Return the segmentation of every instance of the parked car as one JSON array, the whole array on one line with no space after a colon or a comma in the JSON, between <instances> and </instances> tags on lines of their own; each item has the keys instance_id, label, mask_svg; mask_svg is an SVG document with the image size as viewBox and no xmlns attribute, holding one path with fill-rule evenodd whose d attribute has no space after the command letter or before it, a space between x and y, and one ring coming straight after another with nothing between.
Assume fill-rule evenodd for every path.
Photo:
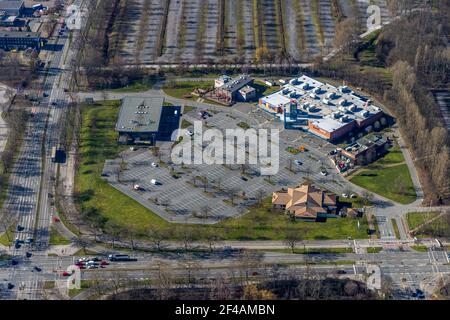
<instances>
[{"instance_id":1,"label":"parked car","mask_svg":"<svg viewBox=\"0 0 450 320\"><path fill-rule=\"evenodd\" d=\"M297 165L302 165L302 162L299 160L294 160L294 163Z\"/></svg>"},{"instance_id":2,"label":"parked car","mask_svg":"<svg viewBox=\"0 0 450 320\"><path fill-rule=\"evenodd\" d=\"M353 198L351 199L356 198L357 198L357 195L354 193L353 192L350 196L350 198Z\"/></svg>"},{"instance_id":3,"label":"parked car","mask_svg":"<svg viewBox=\"0 0 450 320\"><path fill-rule=\"evenodd\" d=\"M33 255L32 254L31 252L26 252L26 257L29 258Z\"/></svg>"},{"instance_id":4,"label":"parked car","mask_svg":"<svg viewBox=\"0 0 450 320\"><path fill-rule=\"evenodd\" d=\"M347 198L350 196L346 193L343 193L342 196L343 198Z\"/></svg>"},{"instance_id":5,"label":"parked car","mask_svg":"<svg viewBox=\"0 0 450 320\"><path fill-rule=\"evenodd\" d=\"M152 162L151 165L153 167L158 167L158 164L154 162Z\"/></svg>"},{"instance_id":6,"label":"parked car","mask_svg":"<svg viewBox=\"0 0 450 320\"><path fill-rule=\"evenodd\" d=\"M65 271L63 273L62 271L62 276L65 277L67 277L71 275L69 272Z\"/></svg>"},{"instance_id":7,"label":"parked car","mask_svg":"<svg viewBox=\"0 0 450 320\"><path fill-rule=\"evenodd\" d=\"M34 266L33 270L39 272L43 271L42 270L40 267L36 266Z\"/></svg>"},{"instance_id":8,"label":"parked car","mask_svg":"<svg viewBox=\"0 0 450 320\"><path fill-rule=\"evenodd\" d=\"M348 273L344 270L337 270L337 274L346 274Z\"/></svg>"},{"instance_id":9,"label":"parked car","mask_svg":"<svg viewBox=\"0 0 450 320\"><path fill-rule=\"evenodd\" d=\"M195 133L190 130L186 130L185 134L189 136L193 136L194 134Z\"/></svg>"},{"instance_id":10,"label":"parked car","mask_svg":"<svg viewBox=\"0 0 450 320\"><path fill-rule=\"evenodd\" d=\"M320 172L321 175L326 176L327 176L328 173L326 172L328 171L322 170Z\"/></svg>"},{"instance_id":11,"label":"parked car","mask_svg":"<svg viewBox=\"0 0 450 320\"><path fill-rule=\"evenodd\" d=\"M241 179L244 181L248 181L248 178L247 178L243 176L241 176Z\"/></svg>"},{"instance_id":12,"label":"parked car","mask_svg":"<svg viewBox=\"0 0 450 320\"><path fill-rule=\"evenodd\" d=\"M14 288L14 285L12 283L8 283L7 286L8 289L10 290Z\"/></svg>"}]
</instances>

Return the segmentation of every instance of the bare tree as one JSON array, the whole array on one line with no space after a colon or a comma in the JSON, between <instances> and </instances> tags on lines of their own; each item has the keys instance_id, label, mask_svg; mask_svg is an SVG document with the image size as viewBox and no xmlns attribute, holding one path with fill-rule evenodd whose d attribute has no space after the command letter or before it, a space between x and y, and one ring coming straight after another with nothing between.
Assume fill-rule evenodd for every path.
<instances>
[{"instance_id":1,"label":"bare tree","mask_svg":"<svg viewBox=\"0 0 450 320\"><path fill-rule=\"evenodd\" d=\"M263 198L264 200L265 193L263 189L258 189L256 193L256 197L258 201L258 204L262 204Z\"/></svg>"},{"instance_id":2,"label":"bare tree","mask_svg":"<svg viewBox=\"0 0 450 320\"><path fill-rule=\"evenodd\" d=\"M147 231L147 235L148 235L150 240L152 243L157 249L159 251L161 250L163 241L167 238L167 232L163 229L160 227L156 225L152 225Z\"/></svg>"},{"instance_id":3,"label":"bare tree","mask_svg":"<svg viewBox=\"0 0 450 320\"><path fill-rule=\"evenodd\" d=\"M203 219L207 219L209 217L211 208L207 205L205 205L200 208L201 215Z\"/></svg>"},{"instance_id":4,"label":"bare tree","mask_svg":"<svg viewBox=\"0 0 450 320\"><path fill-rule=\"evenodd\" d=\"M288 230L285 235L284 242L287 247L291 249L292 253L295 253L295 249L297 245L302 239L298 232L295 230Z\"/></svg>"}]
</instances>

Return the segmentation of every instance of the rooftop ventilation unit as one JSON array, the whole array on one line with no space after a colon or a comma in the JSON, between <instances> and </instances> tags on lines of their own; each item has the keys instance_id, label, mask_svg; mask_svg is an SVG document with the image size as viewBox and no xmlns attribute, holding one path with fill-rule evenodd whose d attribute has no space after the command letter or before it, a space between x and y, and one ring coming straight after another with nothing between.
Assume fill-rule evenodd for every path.
<instances>
[{"instance_id":1,"label":"rooftop ventilation unit","mask_svg":"<svg viewBox=\"0 0 450 320\"><path fill-rule=\"evenodd\" d=\"M322 103L326 105L327 105L329 104L329 100L325 98L323 100L322 98Z\"/></svg>"},{"instance_id":2,"label":"rooftop ventilation unit","mask_svg":"<svg viewBox=\"0 0 450 320\"><path fill-rule=\"evenodd\" d=\"M309 98L316 99L316 94L315 93L311 93L309 96L311 97Z\"/></svg>"},{"instance_id":3,"label":"rooftop ventilation unit","mask_svg":"<svg viewBox=\"0 0 450 320\"><path fill-rule=\"evenodd\" d=\"M330 99L334 99L335 97L335 93L333 92L331 92L327 94L327 98Z\"/></svg>"},{"instance_id":4,"label":"rooftop ventilation unit","mask_svg":"<svg viewBox=\"0 0 450 320\"><path fill-rule=\"evenodd\" d=\"M320 94L321 92L321 88L317 87L312 91L316 94Z\"/></svg>"},{"instance_id":5,"label":"rooftop ventilation unit","mask_svg":"<svg viewBox=\"0 0 450 320\"><path fill-rule=\"evenodd\" d=\"M339 103L341 106L345 106L347 102L347 100L345 99L343 99L339 101Z\"/></svg>"}]
</instances>

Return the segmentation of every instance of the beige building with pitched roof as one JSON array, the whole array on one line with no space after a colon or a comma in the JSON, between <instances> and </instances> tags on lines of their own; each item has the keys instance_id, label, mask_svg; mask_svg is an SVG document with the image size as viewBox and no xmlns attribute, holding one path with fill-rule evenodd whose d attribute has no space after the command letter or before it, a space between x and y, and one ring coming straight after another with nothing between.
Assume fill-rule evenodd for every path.
<instances>
[{"instance_id":1,"label":"beige building with pitched roof","mask_svg":"<svg viewBox=\"0 0 450 320\"><path fill-rule=\"evenodd\" d=\"M327 217L332 217L336 215L337 203L337 196L334 194L326 192L309 184L305 184L295 188L290 188L286 191L274 192L272 198L272 204L274 208L282 209L286 211L286 213L300 219L316 221L325 221Z\"/></svg>"}]
</instances>

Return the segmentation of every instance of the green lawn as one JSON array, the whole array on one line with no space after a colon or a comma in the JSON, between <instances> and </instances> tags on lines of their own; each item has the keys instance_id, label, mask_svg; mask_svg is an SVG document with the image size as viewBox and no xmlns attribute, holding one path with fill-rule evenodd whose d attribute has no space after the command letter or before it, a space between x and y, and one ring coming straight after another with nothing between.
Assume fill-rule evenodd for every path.
<instances>
[{"instance_id":1,"label":"green lawn","mask_svg":"<svg viewBox=\"0 0 450 320\"><path fill-rule=\"evenodd\" d=\"M357 229L357 220L349 218L337 218L329 219L326 223L300 222L292 223L284 213L276 212L271 212L270 196L265 200L264 204L251 208L250 212L239 218L225 220L217 224L208 226L194 225L176 225L170 224L130 198L110 186L100 177L105 159L114 159L122 148L117 143L117 135L114 130L115 123L119 109L117 100L82 108L83 125L81 132L80 165L76 175L77 203L81 210L95 208L105 218L120 225L128 227L142 233L150 227L156 225L167 231L189 229L195 238L201 239L203 232L212 233L224 239L237 240L241 239L256 240L270 239L283 240L287 231L308 229L306 239L344 239L350 236L356 239L366 239L367 219L362 217L360 229ZM172 233L171 238L176 238Z\"/></svg>"},{"instance_id":2,"label":"green lawn","mask_svg":"<svg viewBox=\"0 0 450 320\"><path fill-rule=\"evenodd\" d=\"M447 221L445 216L441 216L433 221L421 227L415 232L414 231L414 236L418 237L419 238L450 238L450 231L449 222Z\"/></svg>"},{"instance_id":3,"label":"green lawn","mask_svg":"<svg viewBox=\"0 0 450 320\"><path fill-rule=\"evenodd\" d=\"M0 254L0 261L3 261L11 259L11 256L7 254Z\"/></svg>"},{"instance_id":4,"label":"green lawn","mask_svg":"<svg viewBox=\"0 0 450 320\"><path fill-rule=\"evenodd\" d=\"M186 105L185 107L184 105L183 113L187 113L191 111L196 109L196 108L192 106Z\"/></svg>"},{"instance_id":5,"label":"green lawn","mask_svg":"<svg viewBox=\"0 0 450 320\"><path fill-rule=\"evenodd\" d=\"M248 123L244 122L240 122L236 124L238 125L237 126L245 130L249 129L250 127L250 125Z\"/></svg>"},{"instance_id":6,"label":"green lawn","mask_svg":"<svg viewBox=\"0 0 450 320\"><path fill-rule=\"evenodd\" d=\"M44 284L44 289L53 289L55 286L55 281L45 281Z\"/></svg>"},{"instance_id":7,"label":"green lawn","mask_svg":"<svg viewBox=\"0 0 450 320\"><path fill-rule=\"evenodd\" d=\"M14 238L14 234L13 236L14 230L14 226L10 226L7 230L6 232L1 235L0 236L0 244L4 245L5 246L9 246L12 242Z\"/></svg>"},{"instance_id":8,"label":"green lawn","mask_svg":"<svg viewBox=\"0 0 450 320\"><path fill-rule=\"evenodd\" d=\"M400 239L400 234L398 226L396 221L393 217L391 220L391 221L393 228L395 236L398 239Z\"/></svg>"},{"instance_id":9,"label":"green lawn","mask_svg":"<svg viewBox=\"0 0 450 320\"><path fill-rule=\"evenodd\" d=\"M149 83L137 82L133 82L133 83L127 86L119 88L112 89L109 91L120 93L135 92L146 91L152 88L153 83Z\"/></svg>"},{"instance_id":10,"label":"green lawn","mask_svg":"<svg viewBox=\"0 0 450 320\"><path fill-rule=\"evenodd\" d=\"M257 97L263 97L269 95L273 93L281 90L281 87L276 85L271 87L267 86L264 82L258 81L254 81L253 87L256 89Z\"/></svg>"},{"instance_id":11,"label":"green lawn","mask_svg":"<svg viewBox=\"0 0 450 320\"><path fill-rule=\"evenodd\" d=\"M382 251L383 249L383 247L368 247L367 249L367 253L378 253Z\"/></svg>"},{"instance_id":12,"label":"green lawn","mask_svg":"<svg viewBox=\"0 0 450 320\"><path fill-rule=\"evenodd\" d=\"M414 202L416 199L416 195L412 181L406 164L394 165L396 166L383 167L376 162L368 167L368 169L364 169L359 173L350 179L355 184L385 197L403 204L408 204Z\"/></svg>"},{"instance_id":13,"label":"green lawn","mask_svg":"<svg viewBox=\"0 0 450 320\"><path fill-rule=\"evenodd\" d=\"M410 229L414 229L421 225L427 221L428 221L439 215L439 212L409 212L411 213L407 213L406 218Z\"/></svg>"},{"instance_id":14,"label":"green lawn","mask_svg":"<svg viewBox=\"0 0 450 320\"><path fill-rule=\"evenodd\" d=\"M399 164L404 163L404 159L402 151L401 151L399 146L394 146L396 147L392 147L386 155L378 160L376 163L378 165L388 165Z\"/></svg>"},{"instance_id":15,"label":"green lawn","mask_svg":"<svg viewBox=\"0 0 450 320\"><path fill-rule=\"evenodd\" d=\"M367 238L367 221L364 217L360 221L361 225L359 231L357 228L357 219L345 218L330 218L324 223L320 223L299 221L292 223L283 212L270 212L271 204L271 198L267 198L262 206L251 208L250 212L240 218L227 220L213 226L209 226L209 228L216 229L215 233L227 235L229 239L244 240L262 240L266 239L283 240L286 233L292 230L302 230L307 229L306 239L326 240L327 239L343 239L350 236L356 239L363 239Z\"/></svg>"},{"instance_id":16,"label":"green lawn","mask_svg":"<svg viewBox=\"0 0 450 320\"><path fill-rule=\"evenodd\" d=\"M184 129L185 129L191 126L193 124L187 120L183 119L181 124L181 128Z\"/></svg>"},{"instance_id":17,"label":"green lawn","mask_svg":"<svg viewBox=\"0 0 450 320\"><path fill-rule=\"evenodd\" d=\"M424 245L415 245L411 246L412 249L419 252L426 252L428 251L428 247Z\"/></svg>"},{"instance_id":18,"label":"green lawn","mask_svg":"<svg viewBox=\"0 0 450 320\"><path fill-rule=\"evenodd\" d=\"M336 254L349 253L353 253L353 249L351 248L320 248L314 249L310 248L306 248L306 250L303 248L301 243L298 243L294 251L294 254L309 254L313 255L316 254ZM293 251L289 248L285 248L287 249L279 249L261 250L264 251L286 253L290 254Z\"/></svg>"},{"instance_id":19,"label":"green lawn","mask_svg":"<svg viewBox=\"0 0 450 320\"><path fill-rule=\"evenodd\" d=\"M52 226L50 230L50 235L49 244L52 245L67 245L71 243L71 241L65 238L59 234L55 227Z\"/></svg>"},{"instance_id":20,"label":"green lawn","mask_svg":"<svg viewBox=\"0 0 450 320\"><path fill-rule=\"evenodd\" d=\"M176 98L182 99L195 100L199 97L191 95L192 91L197 88L206 89L212 89L214 86L214 80L203 80L201 81L194 81L174 82L164 85L163 89L166 94Z\"/></svg>"},{"instance_id":21,"label":"green lawn","mask_svg":"<svg viewBox=\"0 0 450 320\"><path fill-rule=\"evenodd\" d=\"M81 132L81 136L82 144L80 150L80 167L77 171L76 178L76 191L78 195L77 202L81 209L94 208L98 209L101 215L121 225L136 228L145 225L160 224L164 224L164 221L130 198L110 186L105 180L101 179L101 174L105 160L116 158L119 152L125 148L118 145L117 140L118 136L114 129L119 109L119 101L109 101L89 107L83 108L83 124Z\"/></svg>"}]
</instances>

